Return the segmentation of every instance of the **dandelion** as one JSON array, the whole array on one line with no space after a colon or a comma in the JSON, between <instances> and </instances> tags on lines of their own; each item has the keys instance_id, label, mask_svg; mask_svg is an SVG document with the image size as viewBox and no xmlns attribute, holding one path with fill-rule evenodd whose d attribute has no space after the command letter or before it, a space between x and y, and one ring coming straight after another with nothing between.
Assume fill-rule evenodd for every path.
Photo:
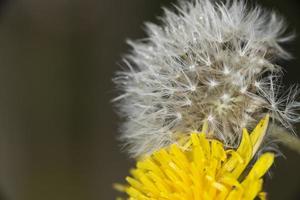
<instances>
[{"instance_id":1,"label":"dandelion","mask_svg":"<svg viewBox=\"0 0 300 200\"><path fill-rule=\"evenodd\" d=\"M138 162L136 169L132 170L132 177L126 177L128 185L119 189L124 190L127 194L130 200L155 200L159 199L170 200L199 200L203 199L210 200L251 200L257 197L261 199L266 199L266 193L262 191L263 176L268 170L272 164L274 159L274 154L267 152L261 155L250 169L249 164L256 153L257 149L264 137L268 126L269 116L265 116L249 136L247 129L243 129L242 139L237 149L226 149L220 141L207 138L207 123L200 133L191 133L190 138L185 143L183 148L177 144L173 144L157 151Z\"/></svg>"},{"instance_id":2,"label":"dandelion","mask_svg":"<svg viewBox=\"0 0 300 200\"><path fill-rule=\"evenodd\" d=\"M266 199L266 194L263 190L263 178L273 163L277 149L270 145L277 138L299 152L299 140L285 133L293 132L293 124L300 121L297 85L287 89L281 85L282 67L276 64L277 59L287 59L291 56L281 47L281 43L291 40L293 35L287 35L284 20L274 12L268 11L257 6L249 7L243 1L229 0L225 3L218 3L208 0L179 1L174 9L164 9L165 13L161 20L161 25L146 23L148 38L136 41L128 41L133 50L123 59L127 69L118 72L114 79L120 92L119 96L114 99L125 121L122 127L122 139L131 156L137 158L136 168L131 171L131 176L126 178L128 185L118 185L117 188L127 194L127 200L241 200ZM250 135L247 130L253 130Z\"/></svg>"},{"instance_id":3,"label":"dandelion","mask_svg":"<svg viewBox=\"0 0 300 200\"><path fill-rule=\"evenodd\" d=\"M281 67L276 64L277 59L287 59L291 56L281 47L281 43L291 40L293 36L285 34L286 29L284 20L274 12L268 11L258 6L248 7L244 1L229 0L225 3L218 3L207 0L193 0L191 1L182 1L173 9L164 9L164 15L161 19L161 25L146 23L147 38L140 40L128 42L132 49L130 53L124 57L124 65L127 69L118 72L114 80L121 94L114 100L125 122L121 128L122 132L121 138L131 156L136 157L146 155L177 142L181 138L189 135L194 131L200 132L203 125L207 121L209 132L208 139L215 139L220 141L225 147L236 148L241 140L243 128L253 129L256 123L265 115L269 114L274 126L281 127L293 133L293 124L300 121L298 112L300 104L297 100L298 89L285 89L280 85ZM272 137L271 131L266 138Z\"/></svg>"}]
</instances>

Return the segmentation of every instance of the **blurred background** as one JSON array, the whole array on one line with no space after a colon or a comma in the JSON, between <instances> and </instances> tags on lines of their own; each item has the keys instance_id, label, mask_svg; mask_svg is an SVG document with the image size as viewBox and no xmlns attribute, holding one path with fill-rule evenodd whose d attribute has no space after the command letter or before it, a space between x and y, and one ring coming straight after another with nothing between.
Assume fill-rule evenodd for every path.
<instances>
[{"instance_id":1,"label":"blurred background","mask_svg":"<svg viewBox=\"0 0 300 200\"><path fill-rule=\"evenodd\" d=\"M176 1L166 0L55 0L48 1L35 0L0 0L0 200L110 200L115 198L117 194L112 188L113 182L122 182L133 162L127 158L126 154L120 152L120 145L116 139L119 120L116 115L110 102L115 95L111 79L118 66L121 56L128 48L124 41L128 38L140 38L145 36L143 29L143 21L159 21L155 18L162 13L161 6L167 6ZM271 200L294 199L300 199L300 155L283 148L286 158L277 159L271 178L267 179L266 188ZM257 0L268 8L277 10L285 16L293 30L300 34L300 3L296 0ZM284 64L287 74L284 81L289 84L300 82L300 38L287 46L296 58Z\"/></svg>"}]
</instances>

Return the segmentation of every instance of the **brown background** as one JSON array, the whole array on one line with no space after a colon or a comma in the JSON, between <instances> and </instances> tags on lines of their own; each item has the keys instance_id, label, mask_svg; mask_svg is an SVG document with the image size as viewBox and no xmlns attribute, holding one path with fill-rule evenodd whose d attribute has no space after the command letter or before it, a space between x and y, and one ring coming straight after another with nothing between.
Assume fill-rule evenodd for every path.
<instances>
[{"instance_id":1,"label":"brown background","mask_svg":"<svg viewBox=\"0 0 300 200\"><path fill-rule=\"evenodd\" d=\"M132 163L124 153L120 153L119 143L115 139L117 135L118 120L109 101L114 95L111 78L118 65L121 54L126 52L127 47L123 41L127 38L139 38L144 36L142 29L144 21L157 21L154 17L161 14L161 5L168 5L175 1L158 0L17 0L15 1L0 1L0 141L0 192L3 200L112 200L116 195L111 186L113 182L122 181ZM300 199L300 156L284 149L287 159L281 158L277 160L273 172L272 179L267 181L267 189L272 200L289 199ZM291 25L298 33L300 32L299 7L298 0L260 0L262 4L279 11L286 16ZM299 59L295 59L290 62L284 62L288 74L285 81L290 84L300 82ZM287 46L297 58L300 58L300 38L295 42Z\"/></svg>"}]
</instances>

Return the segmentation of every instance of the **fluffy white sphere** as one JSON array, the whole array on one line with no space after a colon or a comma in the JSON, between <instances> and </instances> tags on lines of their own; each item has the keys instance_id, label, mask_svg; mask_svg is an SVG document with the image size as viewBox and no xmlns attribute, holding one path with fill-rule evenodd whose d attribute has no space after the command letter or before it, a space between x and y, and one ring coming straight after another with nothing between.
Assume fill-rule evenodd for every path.
<instances>
[{"instance_id":1,"label":"fluffy white sphere","mask_svg":"<svg viewBox=\"0 0 300 200\"><path fill-rule=\"evenodd\" d=\"M225 145L233 147L239 143L242 127L251 129L265 114L269 113L274 122L290 129L292 123L299 121L299 117L297 113L300 103L294 100L298 92L295 88L282 93L283 89L280 85L281 67L275 64L277 58L288 59L289 55L279 44L290 40L293 35L285 35L285 21L275 13L264 10L257 6L249 8L243 1L229 0L226 4L214 3L209 0L195 0L193 1L180 1L178 6L173 9L164 9L165 13L161 20L161 24L157 25L150 23L146 23L148 38L129 42L133 50L124 59L124 65L128 68L118 72L114 80L121 93L115 100L125 121L122 127L122 137L131 155L136 156L146 154L176 141L184 135L200 130L206 120L209 126L210 137L221 140Z\"/></svg>"}]
</instances>

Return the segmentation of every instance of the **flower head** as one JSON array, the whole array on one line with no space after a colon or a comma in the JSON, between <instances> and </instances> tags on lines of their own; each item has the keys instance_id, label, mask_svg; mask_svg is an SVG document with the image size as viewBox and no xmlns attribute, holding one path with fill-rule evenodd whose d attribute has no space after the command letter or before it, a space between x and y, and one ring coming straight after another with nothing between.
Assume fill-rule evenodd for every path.
<instances>
[{"instance_id":1,"label":"flower head","mask_svg":"<svg viewBox=\"0 0 300 200\"><path fill-rule=\"evenodd\" d=\"M268 124L269 118L267 115L256 127L249 136L248 131L243 128L242 139L237 149L226 149L220 141L207 138L207 127L205 125L201 133L192 133L184 146L173 144L168 147L161 149L142 159L137 164L136 169L132 170L132 177L127 177L126 179L129 185L124 188L130 200L155 200L159 199L170 200L200 200L204 199L209 200L251 200L257 197L265 199L266 194L262 192L263 176L273 163L274 154L268 152L260 155L256 162L249 169L249 164L262 140L265 135Z\"/></svg>"},{"instance_id":2,"label":"flower head","mask_svg":"<svg viewBox=\"0 0 300 200\"><path fill-rule=\"evenodd\" d=\"M147 154L176 142L180 138L194 131L200 131L204 123L208 123L208 138L220 140L227 147L236 147L241 139L242 128L252 129L261 117L269 113L275 123L287 128L292 128L292 123L299 121L299 116L295 111L299 109L299 102L295 101L298 91L294 89L282 94L282 88L279 83L281 67L276 64L276 58L289 58L289 54L279 45L291 39L291 35L285 35L285 21L275 13L264 10L257 6L250 8L242 1L228 0L225 4L213 2L209 0L194 0L192 1L181 1L175 10L164 9L165 13L161 20L161 25L147 23L148 38L135 41L128 41L132 48L132 52L123 59L128 70L118 72L114 80L121 92L120 96L115 99L125 122L122 128L122 138L125 142L131 155L136 156Z\"/></svg>"}]
</instances>

